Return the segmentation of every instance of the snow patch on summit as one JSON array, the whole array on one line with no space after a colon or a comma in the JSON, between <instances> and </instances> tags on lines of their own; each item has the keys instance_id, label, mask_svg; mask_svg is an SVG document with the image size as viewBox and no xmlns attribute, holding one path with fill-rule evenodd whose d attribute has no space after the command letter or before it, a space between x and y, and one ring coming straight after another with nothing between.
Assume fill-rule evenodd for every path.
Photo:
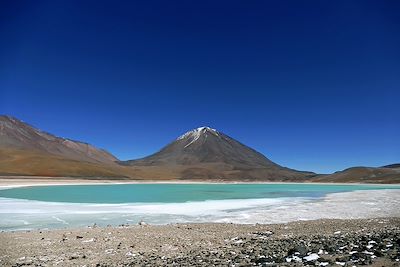
<instances>
[{"instance_id":1,"label":"snow patch on summit","mask_svg":"<svg viewBox=\"0 0 400 267\"><path fill-rule=\"evenodd\" d=\"M216 136L219 136L219 132L215 129L209 127L203 126L205 127L200 127L192 130L184 134L177 138L177 140L187 139L191 139L191 140L184 148L188 147L199 139L201 135L207 133L207 132L212 134Z\"/></svg>"},{"instance_id":2,"label":"snow patch on summit","mask_svg":"<svg viewBox=\"0 0 400 267\"><path fill-rule=\"evenodd\" d=\"M202 133L208 132L207 131L212 133L218 136L218 134L219 134L217 130L212 128L203 126L204 127L200 127L187 132L184 134L178 137L177 140L180 140L185 138L194 136L195 138L197 135L197 139Z\"/></svg>"}]
</instances>

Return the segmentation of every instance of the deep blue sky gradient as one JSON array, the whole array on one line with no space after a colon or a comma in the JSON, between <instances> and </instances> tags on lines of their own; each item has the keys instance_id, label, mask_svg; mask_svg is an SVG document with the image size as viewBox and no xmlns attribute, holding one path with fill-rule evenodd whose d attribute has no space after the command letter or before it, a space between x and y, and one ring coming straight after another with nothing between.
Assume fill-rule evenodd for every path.
<instances>
[{"instance_id":1,"label":"deep blue sky gradient","mask_svg":"<svg viewBox=\"0 0 400 267\"><path fill-rule=\"evenodd\" d=\"M185 131L204 125L214 127L263 153L273 161L292 168L322 172L331 172L357 165L378 166L400 161L400 1L354 1L136 1L3 1L0 6L0 113L12 115L56 135L85 141L106 149L122 159L138 158L155 152Z\"/></svg>"}]
</instances>

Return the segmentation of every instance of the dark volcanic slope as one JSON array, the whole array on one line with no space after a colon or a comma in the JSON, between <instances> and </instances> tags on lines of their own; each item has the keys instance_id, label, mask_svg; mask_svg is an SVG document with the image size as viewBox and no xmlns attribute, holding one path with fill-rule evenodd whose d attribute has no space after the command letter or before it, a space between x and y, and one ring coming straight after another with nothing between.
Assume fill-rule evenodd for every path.
<instances>
[{"instance_id":1,"label":"dark volcanic slope","mask_svg":"<svg viewBox=\"0 0 400 267\"><path fill-rule=\"evenodd\" d=\"M95 147L89 144L72 140L61 138L39 130L15 118L8 116L0 116L0 149L16 149L21 151L25 150L51 154L74 160L99 163L110 163L119 160L106 151Z\"/></svg>"},{"instance_id":2,"label":"dark volcanic slope","mask_svg":"<svg viewBox=\"0 0 400 267\"><path fill-rule=\"evenodd\" d=\"M215 178L226 179L247 179L284 180L288 178L304 178L312 173L301 172L282 167L270 160L260 153L244 145L230 137L209 127L200 127L184 134L158 152L142 159L123 162L120 164L134 166L151 166L155 167L166 166L181 170L181 178L206 178L211 179Z\"/></svg>"},{"instance_id":3,"label":"dark volcanic slope","mask_svg":"<svg viewBox=\"0 0 400 267\"><path fill-rule=\"evenodd\" d=\"M201 163L213 163L217 162L247 167L280 167L258 152L242 144L226 135L208 127L201 127L188 132L181 136L176 140L158 152L152 155L139 160L128 161L129 163L137 165L159 165L172 164L189 165Z\"/></svg>"}]
</instances>

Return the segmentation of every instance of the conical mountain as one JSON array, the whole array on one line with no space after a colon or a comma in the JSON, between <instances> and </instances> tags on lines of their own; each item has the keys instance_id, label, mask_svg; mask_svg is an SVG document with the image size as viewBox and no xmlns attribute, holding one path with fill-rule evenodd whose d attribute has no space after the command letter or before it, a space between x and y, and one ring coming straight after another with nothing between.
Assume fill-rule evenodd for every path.
<instances>
[{"instance_id":1,"label":"conical mountain","mask_svg":"<svg viewBox=\"0 0 400 267\"><path fill-rule=\"evenodd\" d=\"M142 167L146 166L160 168L164 167L169 170L174 170L180 172L179 178L195 179L199 178L214 179L243 179L248 180L259 179L284 180L292 178L305 178L313 173L301 172L283 167L273 162L262 154L221 132L209 127L199 127L188 132L182 135L158 152L147 157L141 159L122 162L123 165Z\"/></svg>"}]
</instances>

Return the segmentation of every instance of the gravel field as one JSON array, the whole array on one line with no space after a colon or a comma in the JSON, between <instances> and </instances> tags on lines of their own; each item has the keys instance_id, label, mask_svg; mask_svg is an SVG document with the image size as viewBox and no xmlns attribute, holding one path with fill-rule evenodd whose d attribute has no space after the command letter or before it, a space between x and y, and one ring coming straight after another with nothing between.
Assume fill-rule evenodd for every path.
<instances>
[{"instance_id":1,"label":"gravel field","mask_svg":"<svg viewBox=\"0 0 400 267\"><path fill-rule=\"evenodd\" d=\"M216 224L179 224L159 226L147 225L122 225L118 227L107 227L103 228L94 226L83 229L19 232L0 232L0 266L357 266L361 265L380 266L400 266L400 218L379 218L377 219L343 220L323 220L295 222L286 224L264 225Z\"/></svg>"}]
</instances>

